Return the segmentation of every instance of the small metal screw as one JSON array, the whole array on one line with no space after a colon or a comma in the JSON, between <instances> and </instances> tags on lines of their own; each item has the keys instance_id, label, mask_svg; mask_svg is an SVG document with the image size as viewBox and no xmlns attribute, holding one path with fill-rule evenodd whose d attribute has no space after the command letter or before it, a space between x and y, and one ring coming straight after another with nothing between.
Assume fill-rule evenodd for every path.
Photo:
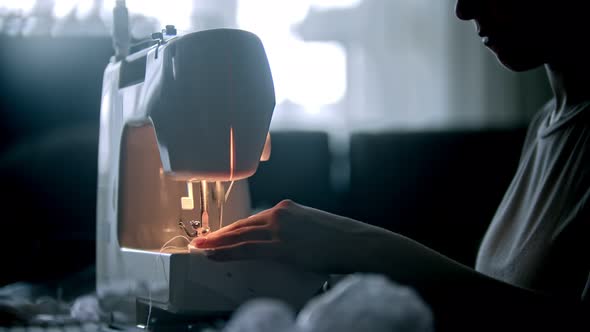
<instances>
[{"instance_id":1,"label":"small metal screw","mask_svg":"<svg viewBox=\"0 0 590 332\"><path fill-rule=\"evenodd\" d=\"M196 230L201 226L201 222L196 220L192 220L188 222L190 223L189 224Z\"/></svg>"},{"instance_id":2,"label":"small metal screw","mask_svg":"<svg viewBox=\"0 0 590 332\"><path fill-rule=\"evenodd\" d=\"M197 230L193 224L193 221L190 221L189 223L193 229L190 229L186 227L182 220L179 220L178 224L181 229L190 237L194 237L198 235L198 234Z\"/></svg>"}]
</instances>

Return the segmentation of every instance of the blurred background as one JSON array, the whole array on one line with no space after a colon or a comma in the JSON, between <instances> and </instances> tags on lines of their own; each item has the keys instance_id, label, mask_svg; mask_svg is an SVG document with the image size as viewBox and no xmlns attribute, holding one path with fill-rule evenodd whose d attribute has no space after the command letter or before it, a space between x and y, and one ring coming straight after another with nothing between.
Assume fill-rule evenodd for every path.
<instances>
[{"instance_id":1,"label":"blurred background","mask_svg":"<svg viewBox=\"0 0 590 332\"><path fill-rule=\"evenodd\" d=\"M167 24L174 24L181 33L221 27L241 28L256 33L265 45L275 83L277 103L271 127L273 134L273 156L250 181L254 208L267 208L285 198L401 232L472 266L479 241L516 168L527 123L538 108L551 97L543 69L518 75L502 68L478 38L471 23L461 22L454 17L454 0L127 0L134 43L142 41ZM1 0L0 5L0 159L2 227L0 239L2 270L0 285L18 281L42 281L58 279L91 266L94 262L96 183L100 99L103 71L113 52L110 36L115 0Z\"/></svg>"}]
</instances>

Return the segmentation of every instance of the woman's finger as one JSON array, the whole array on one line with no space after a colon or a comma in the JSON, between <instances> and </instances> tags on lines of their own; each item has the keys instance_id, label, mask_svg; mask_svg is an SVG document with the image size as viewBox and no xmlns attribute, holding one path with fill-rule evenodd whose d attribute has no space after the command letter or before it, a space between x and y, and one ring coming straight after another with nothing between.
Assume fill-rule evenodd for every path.
<instances>
[{"instance_id":1,"label":"woman's finger","mask_svg":"<svg viewBox=\"0 0 590 332\"><path fill-rule=\"evenodd\" d=\"M229 246L243 242L254 241L268 241L273 240L273 236L271 232L268 228L261 226L247 226L228 231L219 232L214 232L205 237L200 237L194 240L193 244L198 248L211 248Z\"/></svg>"},{"instance_id":2,"label":"woman's finger","mask_svg":"<svg viewBox=\"0 0 590 332\"><path fill-rule=\"evenodd\" d=\"M218 230L214 233L223 233L233 231L239 228L246 227L262 225L266 224L266 215L268 215L269 210L265 210L256 214L244 219L241 219Z\"/></svg>"},{"instance_id":3,"label":"woman's finger","mask_svg":"<svg viewBox=\"0 0 590 332\"><path fill-rule=\"evenodd\" d=\"M246 260L253 259L274 259L280 257L281 250L280 249L280 242L274 240L272 241L264 241L244 242L233 245L206 250L205 253L209 259L217 261Z\"/></svg>"}]
</instances>

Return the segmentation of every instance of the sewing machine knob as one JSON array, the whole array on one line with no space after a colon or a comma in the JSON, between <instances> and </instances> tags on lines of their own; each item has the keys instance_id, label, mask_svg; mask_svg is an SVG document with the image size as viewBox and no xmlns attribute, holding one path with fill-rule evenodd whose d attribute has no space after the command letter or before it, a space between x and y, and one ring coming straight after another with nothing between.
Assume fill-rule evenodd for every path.
<instances>
[{"instance_id":1,"label":"sewing machine knob","mask_svg":"<svg viewBox=\"0 0 590 332\"><path fill-rule=\"evenodd\" d=\"M159 41L163 40L163 36L162 32L156 32L151 34L151 38L154 40L161 40Z\"/></svg>"},{"instance_id":2,"label":"sewing machine knob","mask_svg":"<svg viewBox=\"0 0 590 332\"><path fill-rule=\"evenodd\" d=\"M166 25L165 27L165 31L166 35L173 36L173 35L177 35L177 30L174 25Z\"/></svg>"}]
</instances>

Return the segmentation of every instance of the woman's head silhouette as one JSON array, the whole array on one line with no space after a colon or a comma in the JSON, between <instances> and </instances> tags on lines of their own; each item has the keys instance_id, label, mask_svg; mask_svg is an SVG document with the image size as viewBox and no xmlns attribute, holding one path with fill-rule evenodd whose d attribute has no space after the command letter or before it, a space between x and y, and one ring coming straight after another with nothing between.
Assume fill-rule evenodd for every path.
<instances>
[{"instance_id":1,"label":"woman's head silhouette","mask_svg":"<svg viewBox=\"0 0 590 332\"><path fill-rule=\"evenodd\" d=\"M590 9L590 1L583 0L457 0L456 13L461 20L473 20L485 45L495 53L502 64L515 71L523 71L535 68L545 64L556 65L586 60L588 54L586 45L590 29L588 23L588 9Z\"/></svg>"}]
</instances>

